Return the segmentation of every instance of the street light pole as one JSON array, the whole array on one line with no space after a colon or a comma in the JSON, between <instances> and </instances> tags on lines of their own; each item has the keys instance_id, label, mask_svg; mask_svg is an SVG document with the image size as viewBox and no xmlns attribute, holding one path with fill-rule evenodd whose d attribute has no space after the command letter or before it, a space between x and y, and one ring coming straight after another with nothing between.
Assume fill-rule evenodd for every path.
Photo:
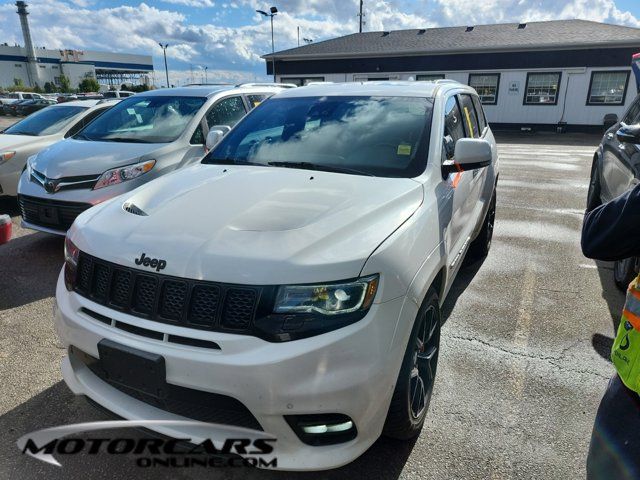
<instances>
[{"instance_id":1,"label":"street light pole","mask_svg":"<svg viewBox=\"0 0 640 480\"><path fill-rule=\"evenodd\" d=\"M166 78L167 88L169 88L169 81L168 70L166 52L167 47L168 49L169 44L163 44L159 42L159 46L163 49L164 58L165 70Z\"/></svg>"},{"instance_id":2,"label":"street light pole","mask_svg":"<svg viewBox=\"0 0 640 480\"><path fill-rule=\"evenodd\" d=\"M255 11L266 17L270 17L271 25L271 29L272 51L272 55L275 53L274 38L273 16L277 15L278 9L273 5L270 9L270 13L260 10ZM275 57L272 56L273 67L273 78L274 84L276 81L276 72Z\"/></svg>"},{"instance_id":3,"label":"street light pole","mask_svg":"<svg viewBox=\"0 0 640 480\"><path fill-rule=\"evenodd\" d=\"M208 83L208 76L207 72L208 70L208 66L206 66L204 67L205 73L205 83Z\"/></svg>"}]
</instances>

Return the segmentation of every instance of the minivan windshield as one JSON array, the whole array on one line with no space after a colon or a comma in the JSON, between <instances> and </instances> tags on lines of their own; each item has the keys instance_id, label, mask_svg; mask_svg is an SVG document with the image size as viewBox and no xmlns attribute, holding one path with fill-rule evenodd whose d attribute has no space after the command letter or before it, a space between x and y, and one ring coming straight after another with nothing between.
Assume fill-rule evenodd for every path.
<instances>
[{"instance_id":1,"label":"minivan windshield","mask_svg":"<svg viewBox=\"0 0 640 480\"><path fill-rule=\"evenodd\" d=\"M252 164L390 177L413 177L421 174L426 163L432 107L432 99L410 97L334 96L271 99L258 107L243 120L204 158L202 163L217 164Z\"/></svg>"},{"instance_id":2,"label":"minivan windshield","mask_svg":"<svg viewBox=\"0 0 640 480\"><path fill-rule=\"evenodd\" d=\"M73 138L90 141L104 141L138 143L168 143L177 139L183 132L189 123L206 101L205 97L151 96L132 96L122 101L100 116Z\"/></svg>"},{"instance_id":3,"label":"minivan windshield","mask_svg":"<svg viewBox=\"0 0 640 480\"><path fill-rule=\"evenodd\" d=\"M86 107L78 106L55 106L55 105L43 109L32 114L3 131L4 134L38 136L51 135L60 131L71 122L72 122L75 116L86 109Z\"/></svg>"}]
</instances>

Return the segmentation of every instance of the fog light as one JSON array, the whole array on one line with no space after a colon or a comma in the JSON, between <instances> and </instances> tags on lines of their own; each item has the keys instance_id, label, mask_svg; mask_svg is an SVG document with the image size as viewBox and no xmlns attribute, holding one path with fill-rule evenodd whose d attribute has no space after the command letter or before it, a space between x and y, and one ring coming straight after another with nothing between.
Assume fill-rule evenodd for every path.
<instances>
[{"instance_id":1,"label":"fog light","mask_svg":"<svg viewBox=\"0 0 640 480\"><path fill-rule=\"evenodd\" d=\"M357 437L357 430L354 423L347 415L341 414L315 414L313 415L293 415L285 416L285 419L301 441L306 444L314 446L333 445L347 442Z\"/></svg>"}]
</instances>

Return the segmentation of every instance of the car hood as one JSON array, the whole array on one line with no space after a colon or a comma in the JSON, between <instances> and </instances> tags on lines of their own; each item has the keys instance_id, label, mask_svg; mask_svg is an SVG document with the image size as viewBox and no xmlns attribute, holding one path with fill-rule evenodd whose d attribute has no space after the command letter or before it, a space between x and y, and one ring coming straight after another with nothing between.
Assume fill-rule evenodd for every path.
<instances>
[{"instance_id":1,"label":"car hood","mask_svg":"<svg viewBox=\"0 0 640 480\"><path fill-rule=\"evenodd\" d=\"M0 150L4 151L7 150L11 150L26 145L34 143L39 142L43 139L47 139L51 137L43 137L24 135L0 134Z\"/></svg>"},{"instance_id":2,"label":"car hood","mask_svg":"<svg viewBox=\"0 0 640 480\"><path fill-rule=\"evenodd\" d=\"M130 164L146 159L140 157L147 157L165 145L162 144L148 144L113 142L82 141L73 139L65 139L40 152L36 157L32 166L39 172L50 178L60 178L73 176L98 175L109 169Z\"/></svg>"},{"instance_id":3,"label":"car hood","mask_svg":"<svg viewBox=\"0 0 640 480\"><path fill-rule=\"evenodd\" d=\"M381 178L272 167L197 165L158 179L127 194L91 209L79 217L72 229L71 236L81 250L103 259L139 269L134 260L142 255L167 261L163 274L189 278L246 284L275 284L332 281L357 277L366 260L381 243L415 212L423 200L422 185L410 179ZM144 215L129 213L122 208L126 202L144 211Z\"/></svg>"}]
</instances>

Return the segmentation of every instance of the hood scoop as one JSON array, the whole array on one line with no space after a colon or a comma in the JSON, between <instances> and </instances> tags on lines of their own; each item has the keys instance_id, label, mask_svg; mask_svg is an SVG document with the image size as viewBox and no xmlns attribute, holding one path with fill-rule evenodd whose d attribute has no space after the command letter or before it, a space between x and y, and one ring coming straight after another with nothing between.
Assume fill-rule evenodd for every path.
<instances>
[{"instance_id":1,"label":"hood scoop","mask_svg":"<svg viewBox=\"0 0 640 480\"><path fill-rule=\"evenodd\" d=\"M133 203L131 202L125 202L123 205L123 209L128 212L135 215L142 216L147 216L149 215L140 208Z\"/></svg>"}]
</instances>

